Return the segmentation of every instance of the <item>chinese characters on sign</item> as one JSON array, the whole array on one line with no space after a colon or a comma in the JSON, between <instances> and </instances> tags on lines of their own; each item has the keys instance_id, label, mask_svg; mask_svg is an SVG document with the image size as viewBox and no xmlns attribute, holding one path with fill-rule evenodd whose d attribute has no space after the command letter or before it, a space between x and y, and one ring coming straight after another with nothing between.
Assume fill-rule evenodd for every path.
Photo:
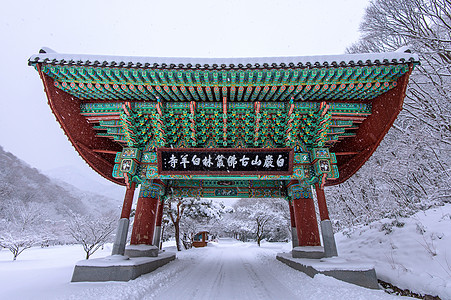
<instances>
[{"instance_id":1,"label":"chinese characters on sign","mask_svg":"<svg viewBox=\"0 0 451 300\"><path fill-rule=\"evenodd\" d=\"M236 173L264 173L266 172L286 174L290 171L290 149L277 150L253 150L246 149L246 151L233 149L217 149L187 150L182 151L178 149L176 150L168 149L166 150L159 150L159 157L161 164L161 172L166 174L173 173L179 173L206 174L210 172L222 172L230 174Z\"/></svg>"},{"instance_id":2,"label":"chinese characters on sign","mask_svg":"<svg viewBox=\"0 0 451 300\"><path fill-rule=\"evenodd\" d=\"M237 196L238 193L236 188L231 188L233 189L215 189L214 194L215 192L215 196L224 197L230 197Z\"/></svg>"}]
</instances>

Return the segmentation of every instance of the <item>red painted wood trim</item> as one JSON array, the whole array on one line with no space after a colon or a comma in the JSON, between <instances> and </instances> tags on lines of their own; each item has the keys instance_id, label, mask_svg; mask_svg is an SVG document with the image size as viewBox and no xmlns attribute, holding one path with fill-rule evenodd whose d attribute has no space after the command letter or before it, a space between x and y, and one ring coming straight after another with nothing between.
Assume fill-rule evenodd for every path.
<instances>
[{"instance_id":1,"label":"red painted wood trim","mask_svg":"<svg viewBox=\"0 0 451 300\"><path fill-rule=\"evenodd\" d=\"M110 164L110 162L104 158L104 157L97 154L97 151L94 150L80 142L75 142L76 145L85 150L92 153L93 157L94 156L99 160L105 163L106 164Z\"/></svg>"},{"instance_id":2,"label":"red painted wood trim","mask_svg":"<svg viewBox=\"0 0 451 300\"><path fill-rule=\"evenodd\" d=\"M287 188L294 184L298 184L299 182L299 180L292 180L287 184L286 188L287 186Z\"/></svg>"},{"instance_id":3,"label":"red painted wood trim","mask_svg":"<svg viewBox=\"0 0 451 300\"><path fill-rule=\"evenodd\" d=\"M356 155L360 153L358 152L338 152L334 154L337 156L350 155Z\"/></svg>"},{"instance_id":4,"label":"red painted wood trim","mask_svg":"<svg viewBox=\"0 0 451 300\"><path fill-rule=\"evenodd\" d=\"M342 140L341 142L332 147L330 151L336 153L345 152L359 152L359 154L351 156L345 155L341 155L337 156L337 164L340 176L335 180L327 180L326 186L334 185L342 183L348 179L359 170L374 152L383 139L386 134L393 124L402 108L403 102L405 97L408 80L413 68L411 63L409 71L398 79L396 87L379 96L372 101L372 113L360 126L355 137Z\"/></svg>"},{"instance_id":5,"label":"red painted wood trim","mask_svg":"<svg viewBox=\"0 0 451 300\"><path fill-rule=\"evenodd\" d=\"M49 105L58 122L71 143L79 154L88 164L95 171L105 178L120 185L125 185L124 179L117 179L112 177L115 157L109 154L101 153L97 153L92 149L103 149L117 152L122 151L122 147L118 144L108 139L96 137L95 131L85 118L80 113L80 108L81 100L55 87L53 79L42 72L39 63L37 68L44 86L45 93L46 93Z\"/></svg>"},{"instance_id":6,"label":"red painted wood trim","mask_svg":"<svg viewBox=\"0 0 451 300\"><path fill-rule=\"evenodd\" d=\"M111 154L116 155L117 153L117 151L104 150L98 149L92 149L93 152L100 153Z\"/></svg>"}]
</instances>

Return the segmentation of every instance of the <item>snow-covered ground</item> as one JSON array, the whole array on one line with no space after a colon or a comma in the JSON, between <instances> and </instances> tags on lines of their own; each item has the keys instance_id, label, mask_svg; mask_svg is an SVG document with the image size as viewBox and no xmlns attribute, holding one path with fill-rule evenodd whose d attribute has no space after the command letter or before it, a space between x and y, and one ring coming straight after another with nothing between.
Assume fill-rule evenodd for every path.
<instances>
[{"instance_id":1,"label":"snow-covered ground","mask_svg":"<svg viewBox=\"0 0 451 300\"><path fill-rule=\"evenodd\" d=\"M80 246L61 246L45 248L35 248L25 251L15 262L11 261L10 253L5 250L0 251L0 299L206 299L341 299L345 296L352 299L392 299L393 297L381 291L370 290L346 283L321 275L312 278L283 264L275 259L275 253L289 250L291 245L284 243L264 243L260 249L255 243L244 243L228 239L223 239L216 243L211 243L209 247L194 249L177 253L178 258L169 264L129 282L81 283L69 283L75 262L84 256ZM96 253L95 257L107 256L111 251L110 247L106 247L103 251ZM175 250L171 246L167 251Z\"/></svg>"},{"instance_id":2,"label":"snow-covered ground","mask_svg":"<svg viewBox=\"0 0 451 300\"><path fill-rule=\"evenodd\" d=\"M13 261L10 252L4 249L0 251L0 299L195 299L344 299L392 299L396 297L380 291L370 290L342 282L326 276L318 275L312 278L283 264L275 259L276 252L287 252L292 248L290 243L263 243L260 248L254 243L244 243L229 239L220 239L218 243L210 243L208 247L178 252L176 260L154 272L128 282L82 283L70 283L73 269L76 262L85 256L81 246L57 246L45 248L34 248L27 250L19 256L17 261ZM451 204L419 213L408 219L382 220L369 225L354 228L345 234L341 233L336 235L340 257L364 260L375 264L378 277L395 285L422 294L438 295L443 299L451 299ZM92 257L103 257L111 254L111 245L106 245L104 250L100 250ZM166 251L175 251L175 247L170 243L166 243Z\"/></svg>"},{"instance_id":3,"label":"snow-covered ground","mask_svg":"<svg viewBox=\"0 0 451 300\"><path fill-rule=\"evenodd\" d=\"M444 206L419 212L409 218L389 219L383 219L366 226L360 226L335 235L340 256L344 258L361 259L374 262L378 278L403 289L408 289L419 294L437 295L443 299L451 299L451 203Z\"/></svg>"}]
</instances>

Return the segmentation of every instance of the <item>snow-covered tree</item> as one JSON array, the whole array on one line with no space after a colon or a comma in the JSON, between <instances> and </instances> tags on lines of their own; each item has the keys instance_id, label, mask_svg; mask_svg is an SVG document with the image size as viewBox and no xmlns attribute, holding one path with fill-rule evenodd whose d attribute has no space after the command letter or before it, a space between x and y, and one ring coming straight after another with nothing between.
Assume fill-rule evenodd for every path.
<instances>
[{"instance_id":1,"label":"snow-covered tree","mask_svg":"<svg viewBox=\"0 0 451 300\"><path fill-rule=\"evenodd\" d=\"M285 200L276 198L272 199L240 199L234 206L235 212L229 216L227 224L228 231L240 235L242 239L246 239L248 236L254 238L259 246L262 240L265 239L276 241L289 239L289 208Z\"/></svg>"},{"instance_id":2,"label":"snow-covered tree","mask_svg":"<svg viewBox=\"0 0 451 300\"><path fill-rule=\"evenodd\" d=\"M410 215L421 209L451 201L451 163L450 159L451 143L451 100L451 2L446 0L371 0L360 28L363 37L347 50L351 52L370 52L393 51L404 46L403 51L409 49L420 56L421 65L417 66L411 75L402 112L375 153L360 171L344 184L326 190L327 197L332 201L330 205L332 218L338 219L342 227L354 223L367 223L382 217L393 217Z\"/></svg>"},{"instance_id":3,"label":"snow-covered tree","mask_svg":"<svg viewBox=\"0 0 451 300\"><path fill-rule=\"evenodd\" d=\"M372 0L367 10L363 21L360 27L362 34L361 40L349 48L349 52L368 52L393 51L403 46L419 55L421 63L416 69L411 77L407 95L400 121L397 125L403 130L410 130L414 122L424 130L421 134L431 136L439 142L447 145L451 144L450 104L451 86L451 2L447 0ZM432 145L438 157L442 149L438 148L438 145Z\"/></svg>"},{"instance_id":4,"label":"snow-covered tree","mask_svg":"<svg viewBox=\"0 0 451 300\"><path fill-rule=\"evenodd\" d=\"M38 236L30 231L29 230L25 231L19 229L19 228L6 222L2 225L3 229L0 233L0 246L8 249L13 255L13 260L16 260L19 255L25 250L30 248L34 245L40 240Z\"/></svg>"},{"instance_id":5,"label":"snow-covered tree","mask_svg":"<svg viewBox=\"0 0 451 300\"><path fill-rule=\"evenodd\" d=\"M192 235L198 232L191 233L196 230L197 226L210 220L220 219L227 210L223 204L214 201L210 199L197 198L170 197L165 202L164 212L174 227L175 237L178 252L181 251L181 226L185 223L187 239L190 240Z\"/></svg>"},{"instance_id":6,"label":"snow-covered tree","mask_svg":"<svg viewBox=\"0 0 451 300\"><path fill-rule=\"evenodd\" d=\"M19 203L14 203L13 201L9 201L5 206L3 213L2 219L0 219L0 246L8 249L13 255L13 260L16 260L21 253L26 250L48 238L48 234L45 222L44 213L41 207L37 204L32 202L27 204Z\"/></svg>"},{"instance_id":7,"label":"snow-covered tree","mask_svg":"<svg viewBox=\"0 0 451 300\"><path fill-rule=\"evenodd\" d=\"M67 230L74 240L82 245L86 255L86 259L89 259L89 257L107 242L116 228L117 224L117 219L115 218L115 214L108 214L100 216L80 215L74 213L68 222L67 226Z\"/></svg>"}]
</instances>

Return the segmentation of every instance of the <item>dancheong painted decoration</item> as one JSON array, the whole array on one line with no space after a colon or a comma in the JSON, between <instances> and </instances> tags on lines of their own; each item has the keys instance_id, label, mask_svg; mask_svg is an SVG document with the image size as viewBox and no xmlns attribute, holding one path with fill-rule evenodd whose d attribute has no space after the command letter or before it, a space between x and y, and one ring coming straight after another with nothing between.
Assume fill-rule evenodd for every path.
<instances>
[{"instance_id":1,"label":"dancheong painted decoration","mask_svg":"<svg viewBox=\"0 0 451 300\"><path fill-rule=\"evenodd\" d=\"M404 52L297 57L242 58L164 58L61 54L46 48L29 58L29 64L37 70L44 85L49 104L63 130L76 150L91 167L104 177L118 184L128 186L122 217L128 219L127 208L131 203L130 196L137 185L141 185L140 199L159 199L154 204L139 200L131 244L151 244L154 231L162 223L154 213L139 215L138 208L146 212L170 195L190 197L283 197L288 199L292 213L292 227L298 231L293 237L300 246L318 245L320 241L311 191L316 190L321 220L329 220L323 187L344 182L358 170L374 152L401 110L409 75L419 62L416 55Z\"/></svg>"}]
</instances>

